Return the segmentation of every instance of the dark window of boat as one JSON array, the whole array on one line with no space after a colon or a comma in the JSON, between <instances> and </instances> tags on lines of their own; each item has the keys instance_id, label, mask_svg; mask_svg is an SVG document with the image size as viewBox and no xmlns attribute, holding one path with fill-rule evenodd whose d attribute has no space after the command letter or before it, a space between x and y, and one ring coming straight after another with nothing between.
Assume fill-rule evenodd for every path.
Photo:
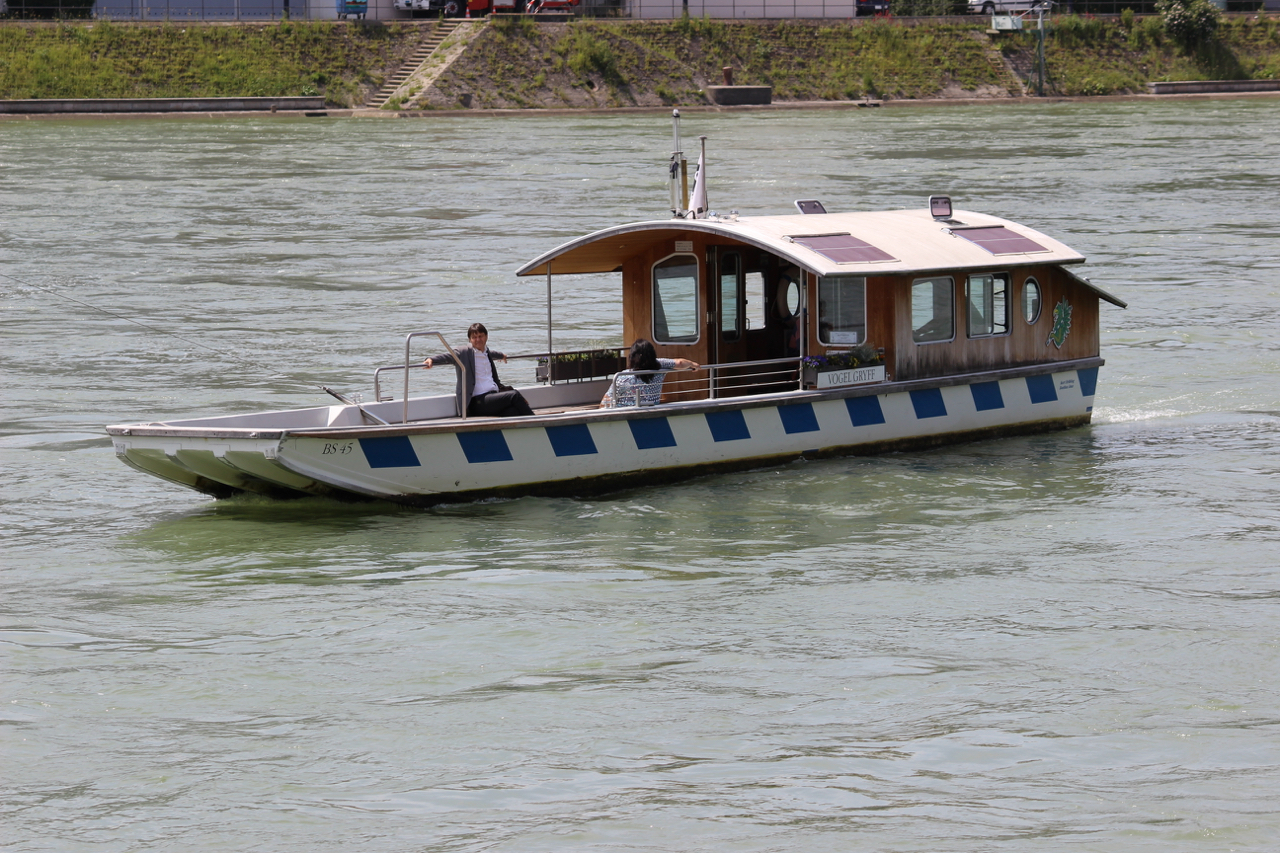
<instances>
[{"instance_id":1,"label":"dark window of boat","mask_svg":"<svg viewBox=\"0 0 1280 853\"><path fill-rule=\"evenodd\" d=\"M721 334L724 341L737 341L741 336L743 324L742 310L745 299L743 291L742 258L738 252L724 252L719 255L720 321Z\"/></svg>"},{"instance_id":2,"label":"dark window of boat","mask_svg":"<svg viewBox=\"0 0 1280 853\"><path fill-rule=\"evenodd\" d=\"M968 334L970 338L1003 335L1009 333L1009 275L1005 273L987 273L969 275L966 286L966 294L968 309Z\"/></svg>"},{"instance_id":3,"label":"dark window of boat","mask_svg":"<svg viewBox=\"0 0 1280 853\"><path fill-rule=\"evenodd\" d=\"M1040 287L1036 279L1029 276L1023 283L1022 296L1022 307L1024 318L1028 324L1033 324L1038 320L1041 310L1041 296Z\"/></svg>"},{"instance_id":4,"label":"dark window of boat","mask_svg":"<svg viewBox=\"0 0 1280 853\"><path fill-rule=\"evenodd\" d=\"M863 263L893 261L897 259L880 249L850 234L838 234L791 237L794 243L804 246L837 263Z\"/></svg>"},{"instance_id":5,"label":"dark window of boat","mask_svg":"<svg viewBox=\"0 0 1280 853\"><path fill-rule=\"evenodd\" d=\"M818 309L819 339L822 343L835 346L864 344L866 336L865 277L840 275L820 277L818 281Z\"/></svg>"},{"instance_id":6,"label":"dark window of boat","mask_svg":"<svg viewBox=\"0 0 1280 853\"><path fill-rule=\"evenodd\" d=\"M954 334L954 280L948 276L914 280L911 292L911 311L913 339L916 343L927 343L953 340Z\"/></svg>"},{"instance_id":7,"label":"dark window of boat","mask_svg":"<svg viewBox=\"0 0 1280 853\"><path fill-rule=\"evenodd\" d=\"M953 229L953 233L979 246L994 255L1046 252L1048 249L1031 239L1016 233L1002 226L989 226L987 227L961 228Z\"/></svg>"},{"instance_id":8,"label":"dark window of boat","mask_svg":"<svg viewBox=\"0 0 1280 853\"><path fill-rule=\"evenodd\" d=\"M699 339L698 276L698 265L696 257L691 255L673 255L655 264L653 271L653 332L655 343L694 343Z\"/></svg>"}]
</instances>

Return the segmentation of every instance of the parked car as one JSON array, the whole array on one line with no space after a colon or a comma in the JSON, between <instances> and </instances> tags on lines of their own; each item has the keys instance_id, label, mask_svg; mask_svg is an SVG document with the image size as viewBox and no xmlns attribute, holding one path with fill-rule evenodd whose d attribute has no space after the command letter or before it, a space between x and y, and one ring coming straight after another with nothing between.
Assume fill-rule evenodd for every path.
<instances>
[{"instance_id":1,"label":"parked car","mask_svg":"<svg viewBox=\"0 0 1280 853\"><path fill-rule=\"evenodd\" d=\"M856 4L855 12L857 17L872 16L879 14L887 14L889 11L889 0L855 0Z\"/></svg>"},{"instance_id":2,"label":"parked car","mask_svg":"<svg viewBox=\"0 0 1280 853\"><path fill-rule=\"evenodd\" d=\"M395 0L394 8L401 11L407 11L413 13L423 13L428 17L436 17L442 15L446 17L455 17L465 13L465 0Z\"/></svg>"},{"instance_id":3,"label":"parked car","mask_svg":"<svg viewBox=\"0 0 1280 853\"><path fill-rule=\"evenodd\" d=\"M1006 13L1020 13L1031 12L1042 6L1048 11L1053 4L1047 0L968 0L968 13L973 14L982 14L986 15Z\"/></svg>"}]
</instances>

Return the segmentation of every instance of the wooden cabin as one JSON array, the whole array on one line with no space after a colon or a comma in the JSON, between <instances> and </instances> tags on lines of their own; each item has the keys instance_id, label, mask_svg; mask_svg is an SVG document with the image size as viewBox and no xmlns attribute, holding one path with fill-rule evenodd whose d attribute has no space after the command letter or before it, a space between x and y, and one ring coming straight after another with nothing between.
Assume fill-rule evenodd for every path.
<instances>
[{"instance_id":1,"label":"wooden cabin","mask_svg":"<svg viewBox=\"0 0 1280 853\"><path fill-rule=\"evenodd\" d=\"M1125 304L1069 271L1085 258L1058 241L1014 222L961 210L942 217L923 209L881 212L720 218L640 223L597 232L540 257L519 271L523 275L620 271L623 276L623 340L628 344L638 338L652 339L660 356L720 365L822 355L867 345L882 350L888 380L905 381L1096 357L1099 352L1099 301ZM718 370L715 396L760 392L760 372L754 368ZM709 395L706 373L668 391L664 399L695 399ZM796 388L793 361L789 388Z\"/></svg>"}]
</instances>

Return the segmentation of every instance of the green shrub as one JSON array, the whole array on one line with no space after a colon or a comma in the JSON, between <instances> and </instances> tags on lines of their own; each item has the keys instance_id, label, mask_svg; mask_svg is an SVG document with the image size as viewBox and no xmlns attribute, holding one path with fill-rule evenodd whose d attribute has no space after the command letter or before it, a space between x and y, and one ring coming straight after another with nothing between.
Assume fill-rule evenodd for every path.
<instances>
[{"instance_id":1,"label":"green shrub","mask_svg":"<svg viewBox=\"0 0 1280 853\"><path fill-rule=\"evenodd\" d=\"M1056 43L1065 48L1081 48L1098 46L1107 40L1109 24L1101 19L1090 17L1082 17L1072 14L1063 17L1055 21L1052 28L1053 36Z\"/></svg>"},{"instance_id":2,"label":"green shrub","mask_svg":"<svg viewBox=\"0 0 1280 853\"><path fill-rule=\"evenodd\" d=\"M1163 20L1164 29L1176 41L1185 47L1191 47L1211 41L1215 37L1220 21L1219 9L1207 0L1157 0L1156 7Z\"/></svg>"},{"instance_id":3,"label":"green shrub","mask_svg":"<svg viewBox=\"0 0 1280 853\"><path fill-rule=\"evenodd\" d=\"M1062 82L1061 87L1063 94L1078 96L1110 95L1128 91L1134 91L1140 88L1138 82L1121 72L1107 69L1098 69L1079 76L1069 74Z\"/></svg>"},{"instance_id":4,"label":"green shrub","mask_svg":"<svg viewBox=\"0 0 1280 853\"><path fill-rule=\"evenodd\" d=\"M1148 17L1137 21L1132 29L1128 33L1127 43L1130 48L1136 50L1142 50L1161 45L1165 33L1162 19L1152 17Z\"/></svg>"},{"instance_id":5,"label":"green shrub","mask_svg":"<svg viewBox=\"0 0 1280 853\"><path fill-rule=\"evenodd\" d=\"M537 37L538 33L537 24L530 18L526 16L501 16L494 19L491 25L497 34L501 36L531 40Z\"/></svg>"},{"instance_id":6,"label":"green shrub","mask_svg":"<svg viewBox=\"0 0 1280 853\"><path fill-rule=\"evenodd\" d=\"M608 82L616 84L621 83L621 76L618 70L616 57L608 41L585 29L575 29L570 38L568 49L567 63L571 70L583 78L593 72L597 73Z\"/></svg>"},{"instance_id":7,"label":"green shrub","mask_svg":"<svg viewBox=\"0 0 1280 853\"><path fill-rule=\"evenodd\" d=\"M724 25L704 17L700 18L692 18L686 10L674 24L675 30L680 34L689 38L709 38L722 33Z\"/></svg>"}]
</instances>

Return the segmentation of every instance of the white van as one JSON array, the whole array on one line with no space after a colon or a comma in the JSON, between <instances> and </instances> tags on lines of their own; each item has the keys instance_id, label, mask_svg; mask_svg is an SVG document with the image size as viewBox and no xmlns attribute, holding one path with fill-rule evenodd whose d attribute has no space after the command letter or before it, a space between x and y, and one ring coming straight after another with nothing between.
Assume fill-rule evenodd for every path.
<instances>
[{"instance_id":1,"label":"white van","mask_svg":"<svg viewBox=\"0 0 1280 853\"><path fill-rule=\"evenodd\" d=\"M1053 4L1048 0L968 0L968 13L973 14L982 14L986 15L1030 12L1041 6L1045 6L1046 12Z\"/></svg>"}]
</instances>

